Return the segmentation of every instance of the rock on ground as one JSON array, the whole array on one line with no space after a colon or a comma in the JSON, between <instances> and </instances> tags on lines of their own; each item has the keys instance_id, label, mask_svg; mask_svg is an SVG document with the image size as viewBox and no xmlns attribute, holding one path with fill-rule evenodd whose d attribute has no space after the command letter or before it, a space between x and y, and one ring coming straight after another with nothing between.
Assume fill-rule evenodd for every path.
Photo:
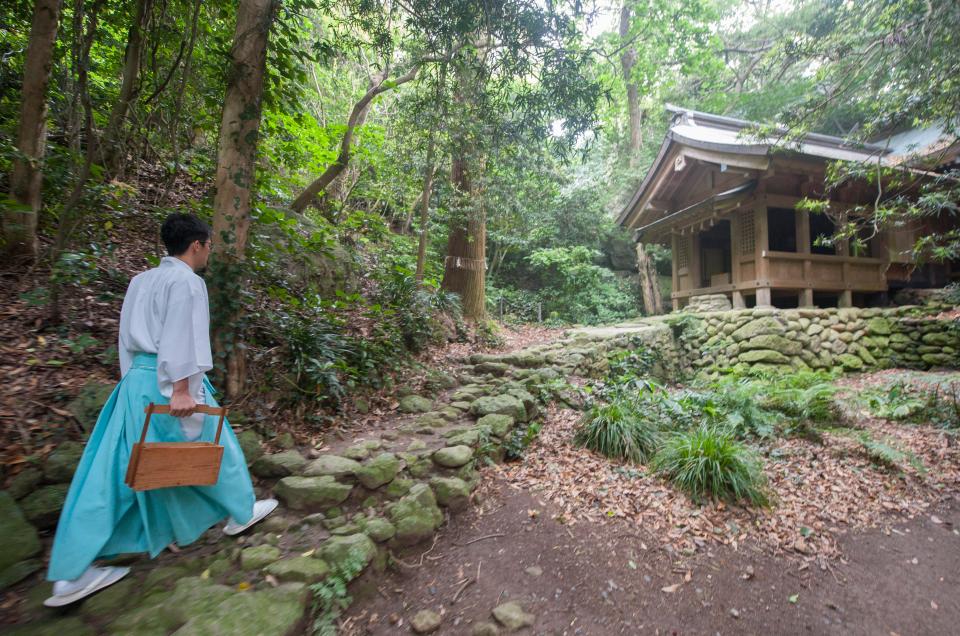
<instances>
[{"instance_id":1,"label":"rock on ground","mask_svg":"<svg viewBox=\"0 0 960 636\"><path fill-rule=\"evenodd\" d=\"M437 612L430 610L421 610L415 615L411 621L411 626L414 632L418 634L427 634L436 631L440 626L442 622L442 617Z\"/></svg>"},{"instance_id":2,"label":"rock on ground","mask_svg":"<svg viewBox=\"0 0 960 636\"><path fill-rule=\"evenodd\" d=\"M281 479L274 488L275 494L290 508L297 510L309 509L315 507L330 507L340 504L348 498L353 487L348 484L340 484L332 476L312 477L303 477L292 476Z\"/></svg>"},{"instance_id":3,"label":"rock on ground","mask_svg":"<svg viewBox=\"0 0 960 636\"><path fill-rule=\"evenodd\" d=\"M536 617L525 612L518 602L508 602L497 607L493 610L493 614L497 621L511 632L522 628L533 625Z\"/></svg>"}]
</instances>

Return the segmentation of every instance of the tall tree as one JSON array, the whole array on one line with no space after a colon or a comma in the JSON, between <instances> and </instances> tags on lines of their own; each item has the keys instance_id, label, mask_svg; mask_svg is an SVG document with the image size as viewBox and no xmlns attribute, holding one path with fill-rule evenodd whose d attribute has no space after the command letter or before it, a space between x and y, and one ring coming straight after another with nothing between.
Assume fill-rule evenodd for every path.
<instances>
[{"instance_id":1,"label":"tall tree","mask_svg":"<svg viewBox=\"0 0 960 636\"><path fill-rule=\"evenodd\" d=\"M631 18L632 11L629 0L625 0L621 8L619 28L620 44L623 49L620 57L622 74L626 90L629 122L629 143L627 156L629 168L635 168L638 162L642 141L641 131L642 117L639 101L639 88L633 72L638 56L635 43L630 40Z\"/></svg>"},{"instance_id":2,"label":"tall tree","mask_svg":"<svg viewBox=\"0 0 960 636\"><path fill-rule=\"evenodd\" d=\"M485 280L486 272L486 221L483 200L478 188L483 163L479 156L472 129L467 121L460 121L453 132L451 143L451 166L450 179L456 198L455 209L449 224L442 288L460 295L464 317L477 320L484 318L486 314ZM454 102L462 116L477 107L478 74L476 52L471 50L466 54L466 61L456 66Z\"/></svg>"},{"instance_id":3,"label":"tall tree","mask_svg":"<svg viewBox=\"0 0 960 636\"><path fill-rule=\"evenodd\" d=\"M47 93L52 64L53 50L56 38L61 7L61 0L36 0L25 62L17 145L19 155L15 158L10 179L10 188L13 205L6 206L3 219L4 246L7 256L31 261L36 258L38 247L36 232L38 216L40 211L43 173L42 168L46 144Z\"/></svg>"},{"instance_id":4,"label":"tall tree","mask_svg":"<svg viewBox=\"0 0 960 636\"><path fill-rule=\"evenodd\" d=\"M123 130L128 113L136 97L139 87L141 57L145 39L144 32L152 6L152 0L135 0L133 14L129 28L119 94L117 100L114 104L104 136L102 147L105 165L112 174L120 172L124 151Z\"/></svg>"},{"instance_id":5,"label":"tall tree","mask_svg":"<svg viewBox=\"0 0 960 636\"><path fill-rule=\"evenodd\" d=\"M240 289L243 282L242 268L250 222L250 210L259 130L261 118L264 80L269 33L279 7L279 0L241 0L238 8L236 29L231 52L231 67L225 98L219 140L213 218L213 235L216 249L212 269L215 280L212 297L215 314L215 347L218 358L226 363L228 396L235 397L241 393L245 382L246 371L242 340L237 332L240 309Z\"/></svg>"}]
</instances>

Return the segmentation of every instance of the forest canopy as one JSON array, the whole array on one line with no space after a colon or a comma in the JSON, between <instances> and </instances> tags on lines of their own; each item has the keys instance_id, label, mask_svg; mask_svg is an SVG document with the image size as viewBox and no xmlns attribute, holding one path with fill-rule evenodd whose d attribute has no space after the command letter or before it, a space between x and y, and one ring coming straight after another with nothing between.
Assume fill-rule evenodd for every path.
<instances>
[{"instance_id":1,"label":"forest canopy","mask_svg":"<svg viewBox=\"0 0 960 636\"><path fill-rule=\"evenodd\" d=\"M13 0L0 7L0 142L4 270L36 277L29 299L44 308L49 328L63 330L79 287L96 278L107 293L121 293L126 277L159 258L154 226L170 211L193 211L213 224L216 248L207 280L212 292L217 349L231 395L245 391L247 351L262 352L279 342L290 353L285 375L297 392L320 393L333 402L349 383L378 381L378 367L395 349L422 350L446 321L450 337L465 337L467 323L484 327L486 316L558 324L611 322L652 308L638 288L634 245L612 221L655 157L667 125L666 103L787 127L793 136L816 131L863 142L909 127L938 123L956 137L960 107L960 7L956 2L800 0L625 0L621 3L260 0L205 4L197 0ZM841 231L852 235L906 215L957 214L957 175L945 173L918 198L882 200ZM960 238L955 229L927 239L917 252L926 258L955 259L960 255ZM131 231L155 250L120 268L116 256ZM669 271L669 252L653 249L644 257L661 277ZM830 173L836 182L876 166L851 166Z\"/></svg>"}]
</instances>

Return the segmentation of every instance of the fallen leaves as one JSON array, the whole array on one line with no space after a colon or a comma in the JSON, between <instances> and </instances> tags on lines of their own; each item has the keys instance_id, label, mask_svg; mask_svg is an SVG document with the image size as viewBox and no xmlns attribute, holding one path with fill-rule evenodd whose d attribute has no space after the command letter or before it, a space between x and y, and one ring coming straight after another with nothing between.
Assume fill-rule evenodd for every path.
<instances>
[{"instance_id":1,"label":"fallen leaves","mask_svg":"<svg viewBox=\"0 0 960 636\"><path fill-rule=\"evenodd\" d=\"M552 517L565 523L612 524L626 522L643 530L671 554L691 554L719 543L741 550L745 545L775 554L789 554L825 568L822 560L840 557L839 538L849 530L887 523L891 515L898 517L930 516L930 507L938 502L942 493L960 487L960 449L936 428L865 419L856 423L881 438L890 438L937 471L920 472L907 465L901 473L876 466L860 452L854 440L825 431L823 445L797 438L773 440L762 449L766 456L764 469L776 502L770 509L750 509L724 503L697 505L642 466L624 465L571 444L578 411L548 407L544 427L522 462L493 467L512 487L528 491L558 507Z\"/></svg>"}]
</instances>

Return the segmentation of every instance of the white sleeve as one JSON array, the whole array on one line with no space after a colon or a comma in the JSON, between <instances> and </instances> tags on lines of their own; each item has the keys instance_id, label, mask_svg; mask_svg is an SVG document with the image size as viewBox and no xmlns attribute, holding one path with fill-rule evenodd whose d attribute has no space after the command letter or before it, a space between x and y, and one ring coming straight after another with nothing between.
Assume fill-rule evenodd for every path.
<instances>
[{"instance_id":1,"label":"white sleeve","mask_svg":"<svg viewBox=\"0 0 960 636\"><path fill-rule=\"evenodd\" d=\"M164 397L171 398L174 383L185 378L190 378L191 395L199 388L204 373L212 368L212 358L209 333L209 311L205 286L201 278L194 280L183 280L174 282L169 291L165 308L158 349L157 373L160 392Z\"/></svg>"},{"instance_id":2,"label":"white sleeve","mask_svg":"<svg viewBox=\"0 0 960 636\"><path fill-rule=\"evenodd\" d=\"M134 302L133 298L136 293L135 284L131 281L126 292L123 303L120 316L118 339L118 354L121 378L125 376L132 365L133 354L129 346L129 335L132 309Z\"/></svg>"}]
</instances>

